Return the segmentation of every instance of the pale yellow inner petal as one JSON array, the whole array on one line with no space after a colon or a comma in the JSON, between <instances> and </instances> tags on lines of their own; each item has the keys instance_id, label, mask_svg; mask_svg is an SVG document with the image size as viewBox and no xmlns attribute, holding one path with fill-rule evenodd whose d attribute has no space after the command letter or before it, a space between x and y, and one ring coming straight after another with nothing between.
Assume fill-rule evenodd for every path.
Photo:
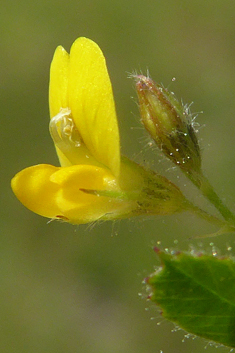
<instances>
[{"instance_id":1,"label":"pale yellow inner petal","mask_svg":"<svg viewBox=\"0 0 235 353\"><path fill-rule=\"evenodd\" d=\"M72 114L70 109L66 108L61 108L60 112L54 117L50 121L49 129L52 138L56 147L57 152L59 157L61 166L65 167L73 165L84 164L94 165L98 166L103 167L103 165L97 161L94 157L90 152L84 143L76 127L72 118Z\"/></svg>"}]
</instances>

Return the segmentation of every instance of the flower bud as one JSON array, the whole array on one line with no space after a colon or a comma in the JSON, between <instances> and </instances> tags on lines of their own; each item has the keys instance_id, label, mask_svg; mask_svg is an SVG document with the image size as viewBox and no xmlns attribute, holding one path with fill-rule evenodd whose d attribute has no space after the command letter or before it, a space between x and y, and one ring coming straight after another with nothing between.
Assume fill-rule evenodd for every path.
<instances>
[{"instance_id":1,"label":"flower bud","mask_svg":"<svg viewBox=\"0 0 235 353\"><path fill-rule=\"evenodd\" d=\"M141 75L135 77L136 81L136 87L139 101L139 105L142 121L146 129L150 135L164 154L177 165L189 176L196 173L200 173L201 165L201 158L199 145L192 122L191 116L187 108L186 108L166 89L149 78Z\"/></svg>"}]
</instances>

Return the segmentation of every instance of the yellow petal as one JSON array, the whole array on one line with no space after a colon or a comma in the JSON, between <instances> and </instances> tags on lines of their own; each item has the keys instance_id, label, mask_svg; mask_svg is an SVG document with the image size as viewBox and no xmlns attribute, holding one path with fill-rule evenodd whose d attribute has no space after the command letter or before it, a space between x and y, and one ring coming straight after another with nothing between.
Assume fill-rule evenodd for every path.
<instances>
[{"instance_id":1,"label":"yellow petal","mask_svg":"<svg viewBox=\"0 0 235 353\"><path fill-rule=\"evenodd\" d=\"M99 47L91 40L84 38L79 38L74 43L71 49L70 55L69 74L69 84L68 88L69 106L71 109L74 121L85 144L96 159L110 169L115 176L118 177L120 165L120 153L119 134L112 88L106 66L105 59Z\"/></svg>"},{"instance_id":2,"label":"yellow petal","mask_svg":"<svg viewBox=\"0 0 235 353\"><path fill-rule=\"evenodd\" d=\"M69 59L69 55L62 46L58 46L56 50L51 64L50 73L49 95L49 99L50 117L52 118L59 113L61 108L68 108L68 77ZM56 149L60 162L61 166L67 166L71 164L61 151L57 147Z\"/></svg>"},{"instance_id":3,"label":"yellow petal","mask_svg":"<svg viewBox=\"0 0 235 353\"><path fill-rule=\"evenodd\" d=\"M58 185L50 181L50 176L58 170L59 168L49 165L45 165L41 164L43 165L38 165L27 168L21 171L12 179L11 184L14 193L21 203L29 209L34 212L40 215L50 218L55 218L60 215L60 211L55 201L55 197L59 189Z\"/></svg>"},{"instance_id":4,"label":"yellow petal","mask_svg":"<svg viewBox=\"0 0 235 353\"><path fill-rule=\"evenodd\" d=\"M52 175L50 179L51 181L60 186L59 192L57 194L57 204L60 209L62 214L72 223L78 224L91 222L99 219L107 214L112 214L124 206L121 201L101 196L90 194L89 191L94 190L116 190L117 188L116 181L111 173L106 169L88 165L76 165L70 167L62 168Z\"/></svg>"},{"instance_id":5,"label":"yellow petal","mask_svg":"<svg viewBox=\"0 0 235 353\"><path fill-rule=\"evenodd\" d=\"M58 46L56 50L51 64L50 73L49 97L50 118L56 116L59 112L61 108L68 108L68 77L69 59L69 55L62 46Z\"/></svg>"},{"instance_id":6,"label":"yellow petal","mask_svg":"<svg viewBox=\"0 0 235 353\"><path fill-rule=\"evenodd\" d=\"M76 189L99 190L114 190L118 189L116 181L114 177L108 169L102 168L92 165L74 165L70 167L58 168L57 167L57 171L52 174L50 178L52 182L57 184L61 187L75 187Z\"/></svg>"}]
</instances>

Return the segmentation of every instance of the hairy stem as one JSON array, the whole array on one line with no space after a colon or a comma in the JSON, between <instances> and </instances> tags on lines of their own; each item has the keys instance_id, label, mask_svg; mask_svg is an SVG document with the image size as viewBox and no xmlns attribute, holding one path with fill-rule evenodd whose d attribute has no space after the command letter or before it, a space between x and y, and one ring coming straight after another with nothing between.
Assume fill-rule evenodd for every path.
<instances>
[{"instance_id":1,"label":"hairy stem","mask_svg":"<svg viewBox=\"0 0 235 353\"><path fill-rule=\"evenodd\" d=\"M214 235L220 235L218 234L226 233L235 232L235 226L230 224L230 222L223 220L220 219L215 216L212 215L203 210L189 201L187 201L187 207L189 211L195 214L201 218L213 224L221 229Z\"/></svg>"},{"instance_id":2,"label":"hairy stem","mask_svg":"<svg viewBox=\"0 0 235 353\"><path fill-rule=\"evenodd\" d=\"M193 174L189 174L187 173L188 178L198 187L204 196L206 198L211 202L220 213L223 217L230 225L235 226L235 216L222 201L215 191L214 189L208 180L203 174L202 171L201 173Z\"/></svg>"}]
</instances>

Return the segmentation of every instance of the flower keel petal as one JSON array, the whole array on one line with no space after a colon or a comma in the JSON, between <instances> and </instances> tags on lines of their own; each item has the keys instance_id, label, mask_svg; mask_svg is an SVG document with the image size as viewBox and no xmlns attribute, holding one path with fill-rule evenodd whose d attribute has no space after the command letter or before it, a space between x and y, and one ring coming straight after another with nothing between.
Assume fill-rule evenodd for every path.
<instances>
[{"instance_id":1,"label":"flower keel petal","mask_svg":"<svg viewBox=\"0 0 235 353\"><path fill-rule=\"evenodd\" d=\"M118 200L106 197L91 194L90 191L109 190L119 190L114 177L107 169L89 165L76 165L66 168L62 168L55 173L51 175L50 181L58 185L59 186L59 190L56 201L59 208L64 216L68 218L70 222L78 224L91 222L99 219L105 215L110 213L111 214L124 205Z\"/></svg>"},{"instance_id":2,"label":"flower keel petal","mask_svg":"<svg viewBox=\"0 0 235 353\"><path fill-rule=\"evenodd\" d=\"M58 170L59 168L49 165L43 165L43 164L27 168L21 171L12 179L11 184L14 193L21 203L29 209L34 212L40 215L50 218L56 218L57 216L61 216L60 211L55 201L56 197L59 187L54 183L50 182L50 176Z\"/></svg>"}]
</instances>

